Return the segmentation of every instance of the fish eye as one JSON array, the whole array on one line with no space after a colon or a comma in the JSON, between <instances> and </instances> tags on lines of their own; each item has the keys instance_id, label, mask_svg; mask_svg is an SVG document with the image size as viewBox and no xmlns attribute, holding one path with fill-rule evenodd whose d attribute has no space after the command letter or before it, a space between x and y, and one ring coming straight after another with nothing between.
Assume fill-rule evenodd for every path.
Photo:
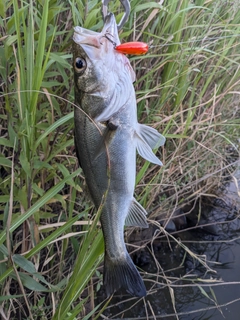
<instances>
[{"instance_id":1,"label":"fish eye","mask_svg":"<svg viewBox=\"0 0 240 320\"><path fill-rule=\"evenodd\" d=\"M75 60L75 68L77 72L81 72L85 70L87 65L85 60L83 58L77 57Z\"/></svg>"}]
</instances>

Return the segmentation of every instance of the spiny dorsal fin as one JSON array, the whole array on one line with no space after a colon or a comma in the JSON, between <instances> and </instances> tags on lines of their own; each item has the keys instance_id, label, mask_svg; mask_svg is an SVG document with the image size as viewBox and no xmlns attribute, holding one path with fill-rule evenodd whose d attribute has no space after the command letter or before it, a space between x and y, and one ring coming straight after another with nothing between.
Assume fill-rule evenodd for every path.
<instances>
[{"instance_id":1,"label":"spiny dorsal fin","mask_svg":"<svg viewBox=\"0 0 240 320\"><path fill-rule=\"evenodd\" d=\"M135 198L133 198L128 214L125 221L125 225L128 226L137 226L145 228L148 228L148 225L146 217L147 213L145 209L137 202Z\"/></svg>"}]
</instances>

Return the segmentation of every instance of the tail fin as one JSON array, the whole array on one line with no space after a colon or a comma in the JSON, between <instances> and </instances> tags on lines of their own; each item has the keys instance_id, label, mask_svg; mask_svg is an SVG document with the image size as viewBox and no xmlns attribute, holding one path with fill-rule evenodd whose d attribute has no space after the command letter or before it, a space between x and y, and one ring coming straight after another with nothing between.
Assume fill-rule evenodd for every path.
<instances>
[{"instance_id":1,"label":"tail fin","mask_svg":"<svg viewBox=\"0 0 240 320\"><path fill-rule=\"evenodd\" d=\"M146 296L146 289L142 279L139 273L131 259L128 253L125 260L121 260L115 261L109 258L107 254L105 254L104 267L104 275L103 280L106 293L108 297L121 287L125 288L127 292L134 296L141 297Z\"/></svg>"}]
</instances>

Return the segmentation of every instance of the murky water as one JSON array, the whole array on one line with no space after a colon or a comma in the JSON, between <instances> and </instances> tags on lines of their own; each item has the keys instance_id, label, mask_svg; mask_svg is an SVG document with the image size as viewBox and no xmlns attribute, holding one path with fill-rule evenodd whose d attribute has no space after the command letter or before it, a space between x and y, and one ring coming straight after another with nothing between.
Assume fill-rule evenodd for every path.
<instances>
[{"instance_id":1,"label":"murky water","mask_svg":"<svg viewBox=\"0 0 240 320\"><path fill-rule=\"evenodd\" d=\"M166 238L163 246L163 239L156 241L148 251L143 252L146 262L139 266L148 273L144 280L149 293L145 299L137 299L127 295L114 296L109 307L105 310L102 319L160 319L203 320L219 320L223 319L234 320L240 319L240 202L240 169L233 180L229 185L220 202L220 207L213 208L209 214L210 220L217 224L213 232L207 232L203 229L192 229L178 233L177 238L193 252L197 254L202 263L192 257L179 245L169 239L171 246L171 251ZM206 273L206 267L201 264L205 262L213 270ZM151 248L155 256L155 261L152 257ZM158 269L158 279L154 275Z\"/></svg>"}]
</instances>

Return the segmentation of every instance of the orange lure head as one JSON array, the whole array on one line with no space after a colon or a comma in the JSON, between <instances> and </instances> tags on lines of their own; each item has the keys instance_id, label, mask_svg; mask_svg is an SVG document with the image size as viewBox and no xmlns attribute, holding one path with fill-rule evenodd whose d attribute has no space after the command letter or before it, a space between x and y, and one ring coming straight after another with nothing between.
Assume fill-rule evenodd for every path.
<instances>
[{"instance_id":1,"label":"orange lure head","mask_svg":"<svg viewBox=\"0 0 240 320\"><path fill-rule=\"evenodd\" d=\"M142 55L147 53L148 51L148 44L143 42L128 42L116 46L115 49L116 50L121 53L125 54L136 55Z\"/></svg>"}]
</instances>

